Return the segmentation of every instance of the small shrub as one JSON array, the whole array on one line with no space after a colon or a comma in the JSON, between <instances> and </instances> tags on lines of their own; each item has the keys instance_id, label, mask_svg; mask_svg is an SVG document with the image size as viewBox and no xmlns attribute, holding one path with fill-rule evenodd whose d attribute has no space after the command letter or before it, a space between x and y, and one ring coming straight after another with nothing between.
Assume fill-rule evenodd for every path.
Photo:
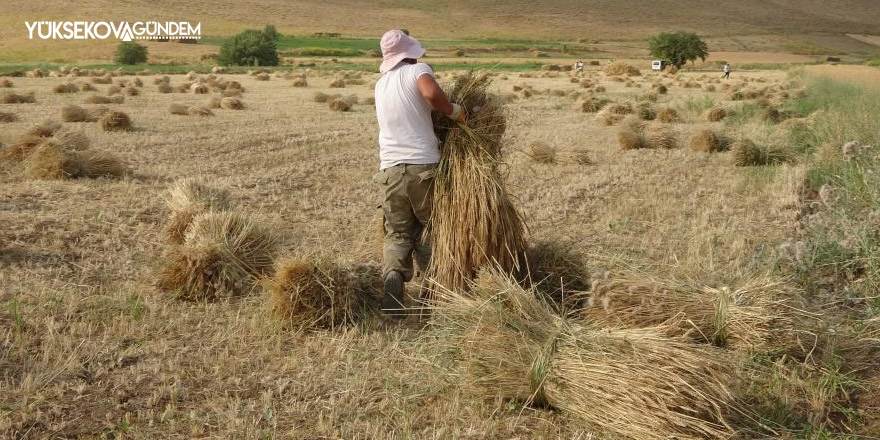
<instances>
[{"instance_id":1,"label":"small shrub","mask_svg":"<svg viewBox=\"0 0 880 440\"><path fill-rule=\"evenodd\" d=\"M147 62L148 52L146 47L137 43L131 42L121 42L117 47L114 56L114 61L121 64L132 65Z\"/></svg>"}]
</instances>

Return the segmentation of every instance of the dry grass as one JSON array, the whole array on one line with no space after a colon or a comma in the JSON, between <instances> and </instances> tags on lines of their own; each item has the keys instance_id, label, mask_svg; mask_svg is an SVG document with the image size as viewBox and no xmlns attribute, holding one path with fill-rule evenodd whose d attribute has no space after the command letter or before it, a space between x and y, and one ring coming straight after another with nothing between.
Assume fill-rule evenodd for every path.
<instances>
[{"instance_id":1,"label":"dry grass","mask_svg":"<svg viewBox=\"0 0 880 440\"><path fill-rule=\"evenodd\" d=\"M600 322L611 326L636 328L666 325L670 335L681 335L718 346L744 350L784 348L793 341L793 310L785 303L786 299L794 297L794 289L785 282L764 276L752 278L732 287L725 286L717 288L697 285L687 281L655 279L639 273L617 273L593 281L588 306L583 309L583 317L593 322Z\"/></svg>"},{"instance_id":2,"label":"dry grass","mask_svg":"<svg viewBox=\"0 0 880 440\"><path fill-rule=\"evenodd\" d=\"M168 108L169 113L175 115L187 115L188 106L184 104L176 103L171 103Z\"/></svg>"},{"instance_id":3,"label":"dry grass","mask_svg":"<svg viewBox=\"0 0 880 440\"><path fill-rule=\"evenodd\" d=\"M53 140L48 140L36 147L28 156L23 165L25 174L32 178L39 179L95 178L102 177L119 177L130 173L129 168L114 154L89 150L76 150L68 148L60 143Z\"/></svg>"},{"instance_id":4,"label":"dry grass","mask_svg":"<svg viewBox=\"0 0 880 440\"><path fill-rule=\"evenodd\" d=\"M18 116L14 113L10 112L0 112L0 122L5 123L11 122L15 122L19 120Z\"/></svg>"},{"instance_id":5,"label":"dry grass","mask_svg":"<svg viewBox=\"0 0 880 440\"><path fill-rule=\"evenodd\" d=\"M13 82L11 80L4 78L5 79L0 79L0 88L13 88L14 86Z\"/></svg>"},{"instance_id":6,"label":"dry grass","mask_svg":"<svg viewBox=\"0 0 880 440\"><path fill-rule=\"evenodd\" d=\"M306 79L307 78L301 77L300 78L296 78L292 81L291 85L294 87L298 87L299 88L304 87L308 87L308 83Z\"/></svg>"},{"instance_id":7,"label":"dry grass","mask_svg":"<svg viewBox=\"0 0 880 440\"><path fill-rule=\"evenodd\" d=\"M79 92L79 88L76 84L72 83L63 83L55 85L52 89L54 93L75 93Z\"/></svg>"},{"instance_id":8,"label":"dry grass","mask_svg":"<svg viewBox=\"0 0 880 440\"><path fill-rule=\"evenodd\" d=\"M672 128L663 124L654 123L650 123L645 126L644 132L644 136L647 148L656 149L672 149L677 147L677 136L676 131Z\"/></svg>"},{"instance_id":9,"label":"dry grass","mask_svg":"<svg viewBox=\"0 0 880 440\"><path fill-rule=\"evenodd\" d=\"M139 88L131 86L124 88L124 94L130 96L139 96L141 92Z\"/></svg>"},{"instance_id":10,"label":"dry grass","mask_svg":"<svg viewBox=\"0 0 880 440\"><path fill-rule=\"evenodd\" d=\"M577 108L582 112L587 113L594 113L599 111L608 104L611 100L605 99L592 97L588 97L577 104Z\"/></svg>"},{"instance_id":11,"label":"dry grass","mask_svg":"<svg viewBox=\"0 0 880 440\"><path fill-rule=\"evenodd\" d=\"M98 124L103 131L113 132L124 131L129 131L133 129L130 117L126 113L119 111L110 111L106 113L98 120Z\"/></svg>"},{"instance_id":12,"label":"dry grass","mask_svg":"<svg viewBox=\"0 0 880 440\"><path fill-rule=\"evenodd\" d=\"M248 216L237 212L208 212L195 216L185 236L184 245L171 247L159 274L158 283L160 288L181 299L194 300L214 300L249 294L257 287L257 280L270 272L277 249L277 238L267 229Z\"/></svg>"},{"instance_id":13,"label":"dry grass","mask_svg":"<svg viewBox=\"0 0 880 440\"><path fill-rule=\"evenodd\" d=\"M203 116L201 117L209 116L213 116L214 114L208 107L201 105L195 105L187 107L187 114L191 116Z\"/></svg>"},{"instance_id":14,"label":"dry grass","mask_svg":"<svg viewBox=\"0 0 880 440\"><path fill-rule=\"evenodd\" d=\"M525 148L525 153L532 161L543 164L551 164L556 163L556 148L543 141L533 141Z\"/></svg>"},{"instance_id":15,"label":"dry grass","mask_svg":"<svg viewBox=\"0 0 880 440\"><path fill-rule=\"evenodd\" d=\"M340 79L336 79L332 81L327 85L331 88L344 88L346 87L346 83L344 80Z\"/></svg>"},{"instance_id":16,"label":"dry grass","mask_svg":"<svg viewBox=\"0 0 880 440\"><path fill-rule=\"evenodd\" d=\"M525 227L520 214L507 193L503 176L500 172L502 141L506 126L504 108L486 92L491 80L487 74L469 73L457 78L453 87L445 92L450 100L468 109L470 116L467 126L454 123L441 116L435 118L435 129L441 142L441 159L435 180L434 206L430 223L433 249L430 272L434 278L445 286L453 288L463 287L468 279L473 278L482 265L494 263L509 271L516 270L525 245Z\"/></svg>"},{"instance_id":17,"label":"dry grass","mask_svg":"<svg viewBox=\"0 0 880 440\"><path fill-rule=\"evenodd\" d=\"M62 107L60 111L60 116L62 121L67 122L95 122L95 120L89 120L89 113L83 108L79 106L73 104L69 104Z\"/></svg>"},{"instance_id":18,"label":"dry grass","mask_svg":"<svg viewBox=\"0 0 880 440\"><path fill-rule=\"evenodd\" d=\"M343 325L356 323L378 311L378 300L382 287L381 268L375 264L344 264L326 257L319 257L313 261L302 258L289 257L278 260L273 278L265 279L264 284L269 292L269 303L272 314L284 328L333 328Z\"/></svg>"},{"instance_id":19,"label":"dry grass","mask_svg":"<svg viewBox=\"0 0 880 440\"><path fill-rule=\"evenodd\" d=\"M190 86L190 90L195 94L207 94L211 91L210 90L207 85L200 83L195 83Z\"/></svg>"},{"instance_id":20,"label":"dry grass","mask_svg":"<svg viewBox=\"0 0 880 440\"><path fill-rule=\"evenodd\" d=\"M721 351L669 337L666 327L639 329L605 329L564 320L553 313L531 293L499 273L484 271L467 296L444 289L435 292L436 303L433 308L432 325L443 337L438 340L460 363L466 391L552 407L586 424L589 429L607 436L644 439L679 438L729 438L735 431L727 420L738 410L736 401L737 383L736 363Z\"/></svg>"}]
</instances>

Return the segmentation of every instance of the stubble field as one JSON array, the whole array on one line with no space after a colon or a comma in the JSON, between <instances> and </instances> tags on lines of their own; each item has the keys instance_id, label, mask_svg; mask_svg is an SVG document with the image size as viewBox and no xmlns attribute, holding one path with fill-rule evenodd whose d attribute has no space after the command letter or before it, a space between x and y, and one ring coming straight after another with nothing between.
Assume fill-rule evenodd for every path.
<instances>
[{"instance_id":1,"label":"stubble field","mask_svg":"<svg viewBox=\"0 0 880 440\"><path fill-rule=\"evenodd\" d=\"M309 255L329 252L348 262L379 262L380 254L376 235L378 190L369 180L378 167L374 106L356 103L350 112L336 112L312 99L316 91L368 98L376 75L359 73L362 84L333 90L328 84L341 73L309 74L307 87L296 87L278 74L263 82L250 75L217 75L243 84L244 110L215 109L208 117L170 115L170 103L201 104L212 94L158 93L151 76L144 76L141 94L107 106L132 116L133 131L104 133L95 123L63 123L65 129L84 132L94 149L117 153L134 172L119 179L38 180L28 177L17 164L6 164L0 179L0 298L6 309L0 309L0 434L24 438L113 436L127 438L593 438L590 429L557 413L480 397L458 387L458 372L437 356L421 320L412 317L401 323L375 318L332 330L281 331L267 308L266 292L258 288L246 297L210 303L184 302L157 288L156 274L167 246L162 231L168 212L162 197L170 184L185 177L228 190L236 209L251 213L281 236L283 254ZM578 253L581 264L594 274L626 268L660 276L686 277L707 285L722 286L768 272L785 256L777 250L797 229L802 207L805 166L795 163L772 167L734 167L732 152L700 153L688 148L693 135L705 128L772 139L774 130L755 118L708 122L703 113L716 106L739 110L744 103L731 101L714 73L648 74L619 83L598 70L583 75L606 92L589 92L565 72L496 75L493 87L509 102L506 153L510 189L527 221L530 243L552 243ZM609 126L576 108L581 98L594 93L622 103L646 95L658 81L670 89L657 97L653 109L676 108L680 120L664 123L675 132L675 148L622 150L618 143L619 124ZM55 94L51 88L67 80L56 78L14 78L12 92L36 94L34 104L0 104L0 111L15 112L20 120L0 125L0 142L6 144L45 119L59 120L63 104L81 104L88 93ZM782 86L787 80L783 72L748 72L725 82L751 89ZM529 146L539 140L556 149L556 163L537 163ZM689 82L716 86L717 92L680 86ZM172 75L172 86L186 81L182 75ZM513 87L531 86L529 93L513 92ZM101 95L108 85L95 85Z\"/></svg>"}]
</instances>

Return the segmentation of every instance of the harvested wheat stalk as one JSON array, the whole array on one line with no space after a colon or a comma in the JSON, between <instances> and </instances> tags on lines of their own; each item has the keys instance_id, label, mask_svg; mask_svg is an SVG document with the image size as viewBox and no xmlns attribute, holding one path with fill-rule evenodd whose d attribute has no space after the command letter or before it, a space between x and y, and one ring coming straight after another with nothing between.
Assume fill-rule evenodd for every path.
<instances>
[{"instance_id":1,"label":"harvested wheat stalk","mask_svg":"<svg viewBox=\"0 0 880 440\"><path fill-rule=\"evenodd\" d=\"M465 287L467 281L475 276L480 267L489 264L496 264L508 271L518 270L520 258L525 248L525 226L520 214L507 193L504 177L499 169L502 164L502 140L506 126L503 105L486 93L492 79L485 73L470 73L458 78L447 94L449 100L465 107L471 115L466 126L435 114L435 130L441 143L441 158L435 179L434 204L429 226L433 250L430 271L435 280L450 288Z\"/></svg>"},{"instance_id":2,"label":"harvested wheat stalk","mask_svg":"<svg viewBox=\"0 0 880 440\"><path fill-rule=\"evenodd\" d=\"M587 424L592 429L613 438L654 439L686 439L729 438L735 431L727 420L740 411L736 398L739 382L735 359L718 348L692 343L682 338L670 338L663 327L638 329L606 329L568 321L555 314L536 297L496 270L483 272L466 295L439 287L435 293L431 324L439 333L441 347L461 361L465 390L552 407Z\"/></svg>"}]
</instances>

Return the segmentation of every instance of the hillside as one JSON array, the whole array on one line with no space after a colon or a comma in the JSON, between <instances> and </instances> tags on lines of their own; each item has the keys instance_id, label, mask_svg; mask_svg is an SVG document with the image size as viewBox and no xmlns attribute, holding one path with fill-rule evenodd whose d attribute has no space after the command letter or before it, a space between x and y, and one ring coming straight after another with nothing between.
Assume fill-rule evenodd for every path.
<instances>
[{"instance_id":1,"label":"hillside","mask_svg":"<svg viewBox=\"0 0 880 440\"><path fill-rule=\"evenodd\" d=\"M439 2L426 0L361 2L352 0L285 0L221 0L209 2L179 2L167 0L140 3L88 0L77 2L75 10L60 0L37 1L7 0L0 21L0 37L16 40L27 36L23 21L36 19L97 20L180 20L201 21L204 34L222 35L243 27L274 23L283 31L303 33L321 31L371 37L390 27L407 27L423 37L444 38L589 38L612 39L642 38L660 30L682 28L713 35L772 33L793 34L816 33L849 33L880 34L880 11L875 0L842 0L831 2L819 0L739 0L731 3L707 0L552 0L539 2L522 0L486 0Z\"/></svg>"}]
</instances>

